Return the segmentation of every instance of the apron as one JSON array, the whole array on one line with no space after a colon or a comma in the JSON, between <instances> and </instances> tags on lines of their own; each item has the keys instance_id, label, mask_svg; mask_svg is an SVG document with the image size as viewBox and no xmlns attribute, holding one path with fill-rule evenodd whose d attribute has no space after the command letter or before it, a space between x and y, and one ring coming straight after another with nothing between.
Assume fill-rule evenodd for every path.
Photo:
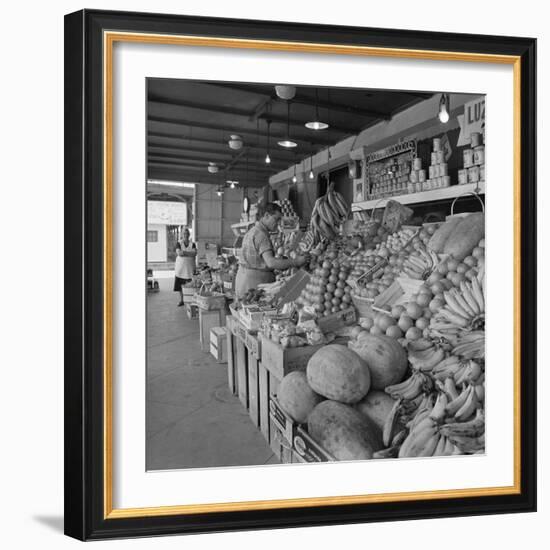
<instances>
[{"instance_id":1,"label":"apron","mask_svg":"<svg viewBox=\"0 0 550 550\"><path fill-rule=\"evenodd\" d=\"M271 283L275 281L275 275L273 271L251 269L246 267L241 264L236 275L235 288L236 298L242 298L248 291L248 290L257 288L258 283L259 284Z\"/></svg>"}]
</instances>

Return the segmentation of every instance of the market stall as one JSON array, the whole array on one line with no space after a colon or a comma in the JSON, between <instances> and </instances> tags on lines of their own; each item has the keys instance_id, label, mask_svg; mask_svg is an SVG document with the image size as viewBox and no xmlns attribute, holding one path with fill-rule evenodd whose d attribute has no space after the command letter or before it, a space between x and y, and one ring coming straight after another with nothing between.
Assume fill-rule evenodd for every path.
<instances>
[{"instance_id":1,"label":"market stall","mask_svg":"<svg viewBox=\"0 0 550 550\"><path fill-rule=\"evenodd\" d=\"M296 245L312 258L304 270L279 277L278 281L252 291L232 309L228 321L228 382L282 462L296 462L484 453L484 418L485 238L482 157L464 153L466 171L477 165L473 178L452 186L441 161L441 141L435 138L428 171L423 168L413 144L366 158L362 193L367 200L348 206L330 183L325 194L316 200L307 230ZM444 220L413 225L413 205L431 202L436 192L438 200L453 198ZM470 194L476 201L478 212L459 213L461 201ZM292 246L278 249L279 254L289 254ZM478 148L480 136L475 135L471 142Z\"/></svg>"}]
</instances>

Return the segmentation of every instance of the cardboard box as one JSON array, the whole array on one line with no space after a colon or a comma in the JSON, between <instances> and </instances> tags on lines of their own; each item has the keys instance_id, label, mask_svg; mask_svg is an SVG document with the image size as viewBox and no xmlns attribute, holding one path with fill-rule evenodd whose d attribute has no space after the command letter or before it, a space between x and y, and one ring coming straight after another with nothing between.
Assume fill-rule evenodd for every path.
<instances>
[{"instance_id":1,"label":"cardboard box","mask_svg":"<svg viewBox=\"0 0 550 550\"><path fill-rule=\"evenodd\" d=\"M343 327L356 323L357 319L356 310L354 306L324 317L320 317L317 321L319 328L325 333L334 332Z\"/></svg>"},{"instance_id":2,"label":"cardboard box","mask_svg":"<svg viewBox=\"0 0 550 550\"><path fill-rule=\"evenodd\" d=\"M281 305L297 299L300 295L302 291L310 281L310 275L304 269L300 269L291 277L287 281L274 296L275 303L280 303Z\"/></svg>"},{"instance_id":3,"label":"cardboard box","mask_svg":"<svg viewBox=\"0 0 550 550\"><path fill-rule=\"evenodd\" d=\"M199 312L198 307L194 304L187 303L185 307L187 315L189 319L198 319Z\"/></svg>"},{"instance_id":4,"label":"cardboard box","mask_svg":"<svg viewBox=\"0 0 550 550\"><path fill-rule=\"evenodd\" d=\"M409 302L412 295L418 292L418 289L424 284L424 280L419 280L403 277L397 277L392 285L391 285L374 299L373 305L373 309L379 310Z\"/></svg>"},{"instance_id":5,"label":"cardboard box","mask_svg":"<svg viewBox=\"0 0 550 550\"><path fill-rule=\"evenodd\" d=\"M335 461L335 458L310 436L306 430L300 426L298 426L295 431L292 444L293 451L298 455L300 462L330 462Z\"/></svg>"},{"instance_id":6,"label":"cardboard box","mask_svg":"<svg viewBox=\"0 0 550 550\"><path fill-rule=\"evenodd\" d=\"M271 397L269 405L270 417L272 421L279 430L286 441L290 444L292 444L294 435L294 431L296 424L290 416L288 416L275 397Z\"/></svg>"},{"instance_id":7,"label":"cardboard box","mask_svg":"<svg viewBox=\"0 0 550 550\"><path fill-rule=\"evenodd\" d=\"M257 331L261 328L261 324L265 316L272 317L277 314L277 309L273 308L265 309L255 305L245 306L240 309L239 314L240 320L244 327L249 331Z\"/></svg>"}]
</instances>

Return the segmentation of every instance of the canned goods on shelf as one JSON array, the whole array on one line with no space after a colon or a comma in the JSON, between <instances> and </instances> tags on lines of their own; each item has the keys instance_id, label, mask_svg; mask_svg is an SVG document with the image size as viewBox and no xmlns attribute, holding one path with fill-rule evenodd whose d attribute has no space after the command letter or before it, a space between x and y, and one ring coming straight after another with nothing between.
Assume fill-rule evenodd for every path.
<instances>
[{"instance_id":1,"label":"canned goods on shelf","mask_svg":"<svg viewBox=\"0 0 550 550\"><path fill-rule=\"evenodd\" d=\"M471 147L474 148L480 145L481 143L481 134L477 132L474 132L470 134Z\"/></svg>"},{"instance_id":2,"label":"canned goods on shelf","mask_svg":"<svg viewBox=\"0 0 550 550\"><path fill-rule=\"evenodd\" d=\"M463 152L463 162L464 168L468 168L472 166L473 164L473 150L471 149L465 149Z\"/></svg>"},{"instance_id":3,"label":"canned goods on shelf","mask_svg":"<svg viewBox=\"0 0 550 550\"><path fill-rule=\"evenodd\" d=\"M473 166L468 169L468 182L471 183L476 183L479 181L480 173L479 166Z\"/></svg>"},{"instance_id":4,"label":"canned goods on shelf","mask_svg":"<svg viewBox=\"0 0 550 550\"><path fill-rule=\"evenodd\" d=\"M431 165L433 165L437 164L437 152L432 152L431 155Z\"/></svg>"},{"instance_id":5,"label":"canned goods on shelf","mask_svg":"<svg viewBox=\"0 0 550 550\"><path fill-rule=\"evenodd\" d=\"M447 163L443 163L439 165L439 176L447 176L448 174L448 165Z\"/></svg>"},{"instance_id":6,"label":"canned goods on shelf","mask_svg":"<svg viewBox=\"0 0 550 550\"><path fill-rule=\"evenodd\" d=\"M485 146L481 145L474 149L474 153L473 160L475 165L479 165L484 164L484 147Z\"/></svg>"},{"instance_id":7,"label":"canned goods on shelf","mask_svg":"<svg viewBox=\"0 0 550 550\"><path fill-rule=\"evenodd\" d=\"M433 148L434 152L438 152L441 151L441 138L434 138L433 141Z\"/></svg>"},{"instance_id":8,"label":"canned goods on shelf","mask_svg":"<svg viewBox=\"0 0 550 550\"><path fill-rule=\"evenodd\" d=\"M413 170L420 170L422 167L422 163L421 158L417 158L419 157L413 159Z\"/></svg>"},{"instance_id":9,"label":"canned goods on shelf","mask_svg":"<svg viewBox=\"0 0 550 550\"><path fill-rule=\"evenodd\" d=\"M468 170L466 169L462 169L458 171L458 183L461 184L467 184L468 182Z\"/></svg>"},{"instance_id":10,"label":"canned goods on shelf","mask_svg":"<svg viewBox=\"0 0 550 550\"><path fill-rule=\"evenodd\" d=\"M428 175L429 179L433 179L435 176L435 167L434 165L430 165L428 169Z\"/></svg>"},{"instance_id":11,"label":"canned goods on shelf","mask_svg":"<svg viewBox=\"0 0 550 550\"><path fill-rule=\"evenodd\" d=\"M479 180L484 182L485 180L485 164L481 164L479 168Z\"/></svg>"},{"instance_id":12,"label":"canned goods on shelf","mask_svg":"<svg viewBox=\"0 0 550 550\"><path fill-rule=\"evenodd\" d=\"M417 183L418 181L418 171L416 170L412 170L409 176L409 178L411 183Z\"/></svg>"},{"instance_id":13,"label":"canned goods on shelf","mask_svg":"<svg viewBox=\"0 0 550 550\"><path fill-rule=\"evenodd\" d=\"M421 182L425 182L426 180L426 170L424 169L420 169L418 172L418 181Z\"/></svg>"},{"instance_id":14,"label":"canned goods on shelf","mask_svg":"<svg viewBox=\"0 0 550 550\"><path fill-rule=\"evenodd\" d=\"M444 158L444 152L440 150L440 151L435 152L436 158L436 163L434 164L440 164L444 163L445 159Z\"/></svg>"},{"instance_id":15,"label":"canned goods on shelf","mask_svg":"<svg viewBox=\"0 0 550 550\"><path fill-rule=\"evenodd\" d=\"M449 187L451 184L451 180L450 176L446 175L441 178L442 179L442 183L441 187Z\"/></svg>"}]
</instances>

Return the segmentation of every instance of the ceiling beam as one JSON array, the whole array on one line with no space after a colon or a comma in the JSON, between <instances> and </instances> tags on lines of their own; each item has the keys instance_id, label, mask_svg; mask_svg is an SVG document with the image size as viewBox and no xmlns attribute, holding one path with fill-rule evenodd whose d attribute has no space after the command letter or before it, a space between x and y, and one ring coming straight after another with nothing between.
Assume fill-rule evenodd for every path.
<instances>
[{"instance_id":1,"label":"ceiling beam","mask_svg":"<svg viewBox=\"0 0 550 550\"><path fill-rule=\"evenodd\" d=\"M168 117L163 117L148 115L148 122L153 122L169 124L177 126L182 126L213 130L225 131L229 134L247 135L256 136L267 137L267 134L259 133L254 130L243 128L237 128L197 122L187 120ZM319 139L319 136L312 134L317 134L320 132L312 132L307 137L302 135L291 134L292 139L298 142L309 144L317 144L326 146L334 144L338 140L324 139ZM279 138L285 138L286 134L270 132L270 137L275 140Z\"/></svg>"},{"instance_id":2,"label":"ceiling beam","mask_svg":"<svg viewBox=\"0 0 550 550\"><path fill-rule=\"evenodd\" d=\"M227 142L223 142L201 138L196 138L193 136L187 136L175 134L148 131L148 137L152 139L166 139L190 142L214 144L218 146L228 148ZM270 157L272 152L277 152L277 156L283 156L287 155L293 158L293 153L277 146L275 140L270 141ZM247 148L260 150L265 152L267 149L267 137L264 144L255 143L247 144ZM308 142L310 146L304 145L301 149L303 152L314 153L318 151L320 147L312 147L312 142ZM150 146L164 146L172 148L180 148L174 145L166 145L162 144L156 145L149 143ZM262 134L262 138L267 136L267 134ZM269 137L273 137L271 132Z\"/></svg>"},{"instance_id":3,"label":"ceiling beam","mask_svg":"<svg viewBox=\"0 0 550 550\"><path fill-rule=\"evenodd\" d=\"M391 113L387 112L381 111L343 104L318 100L317 105L321 108L326 108L336 112L345 112L350 114L354 114L370 118L375 118L385 120L391 119ZM277 97L274 88L271 93L267 93L265 88L260 88L252 85L248 86L241 86L232 84L220 83L215 84L205 83L209 86L212 86L244 92L248 92L265 97L269 97L275 100L284 101ZM316 103L315 99L301 94L297 93L290 103L297 103L314 107Z\"/></svg>"},{"instance_id":4,"label":"ceiling beam","mask_svg":"<svg viewBox=\"0 0 550 550\"><path fill-rule=\"evenodd\" d=\"M250 121L257 118L271 121L273 123L287 124L287 117L283 116L275 115L271 113L261 112L265 109L268 102L263 102L260 107L251 112L246 110L198 103L178 100L158 99L150 99L149 102L156 105L176 106L200 110L211 113L226 114L245 118ZM349 128L334 124L330 125L331 130L347 134L356 132L357 128ZM291 126L304 127L306 122L311 120L299 119L292 116L288 118L288 122Z\"/></svg>"},{"instance_id":5,"label":"ceiling beam","mask_svg":"<svg viewBox=\"0 0 550 550\"><path fill-rule=\"evenodd\" d=\"M221 172L217 174L211 174L203 170L199 170L178 165L174 166L169 166L162 164L150 164L148 167L148 178L161 179L165 178L194 183L206 183L214 185L225 185L227 179L239 181L239 187L249 186L268 185L270 173L260 172L249 171L248 176L244 170L238 171L232 171L228 174Z\"/></svg>"},{"instance_id":6,"label":"ceiling beam","mask_svg":"<svg viewBox=\"0 0 550 550\"><path fill-rule=\"evenodd\" d=\"M205 166L204 166L190 162L178 162L173 160L169 161L148 161L148 166L164 166L168 167L172 166L186 169L186 170L209 174ZM258 168L250 169L250 165L249 167L248 174L261 173L269 174L270 175L276 173L276 171L269 168ZM217 174L224 175L227 173L232 174L235 170L233 167L227 167L227 168L220 166L220 170ZM243 175L246 174L246 169L242 166L239 170ZM216 173L212 175L216 177Z\"/></svg>"},{"instance_id":7,"label":"ceiling beam","mask_svg":"<svg viewBox=\"0 0 550 550\"><path fill-rule=\"evenodd\" d=\"M227 157L215 155L210 155L204 158L191 155L187 155L178 153L170 153L153 151L149 148L148 153L148 158L160 158L199 161L206 165L210 162L215 162L220 165L225 163L230 164L235 158L233 157ZM253 158L248 158L249 165L255 165L262 166L266 165L263 159ZM289 166L290 162L276 161L272 158L271 166L281 167L283 168ZM245 159L241 159L241 162L245 162Z\"/></svg>"}]
</instances>

